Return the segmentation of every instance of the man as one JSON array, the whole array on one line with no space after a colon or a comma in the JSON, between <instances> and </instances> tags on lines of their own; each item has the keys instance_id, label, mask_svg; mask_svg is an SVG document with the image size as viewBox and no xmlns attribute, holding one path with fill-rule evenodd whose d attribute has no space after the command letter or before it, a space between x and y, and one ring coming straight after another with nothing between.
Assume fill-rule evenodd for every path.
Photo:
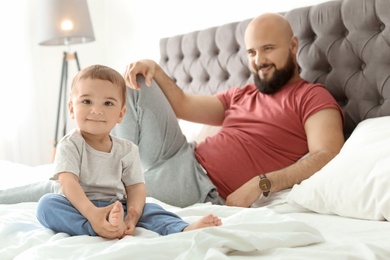
<instances>
[{"instance_id":1,"label":"man","mask_svg":"<svg viewBox=\"0 0 390 260\"><path fill-rule=\"evenodd\" d=\"M139 147L144 168L148 195L178 206L184 206L199 202L210 201L214 203L223 203L226 199L226 205L248 207L262 195L287 189L306 179L319 170L338 153L344 143L343 130L343 117L341 109L322 85L310 84L300 78L296 55L298 48L298 42L288 22L283 16L276 14L264 14L252 20L245 31L245 41L251 70L255 80L255 85L249 85L212 96L203 96L184 93L163 71L154 61L142 60L129 65L125 74L125 79L129 87L137 90L129 90L128 101L134 112L128 114L127 121L115 130L116 134L134 141ZM222 125L220 132L197 145L187 143L177 125L176 117L190 121L213 125ZM308 153L304 160L299 159Z\"/></svg>"},{"instance_id":2,"label":"man","mask_svg":"<svg viewBox=\"0 0 390 260\"><path fill-rule=\"evenodd\" d=\"M330 161L340 150L344 142L343 129L343 115L341 109L327 90L319 84L310 84L300 78L296 56L298 49L298 42L287 20L278 14L263 14L250 22L245 32L245 40L250 68L256 83L239 88L233 88L225 92L212 96L204 96L184 93L163 71L154 61L142 60L131 64L126 68L125 79L130 88L127 94L127 106L128 110L122 123L114 129L113 134L130 140L138 145L145 177L147 196L151 196L170 204L183 207L199 202L209 202L234 206L249 207L260 197L289 188L308 178ZM178 125L177 118L200 123L222 126L219 133L198 144L187 142ZM35 198L44 192L36 188ZM0 203L4 202L4 195L0 194ZM46 193L51 191L41 183ZM8 198L11 193L7 190Z\"/></svg>"}]
</instances>

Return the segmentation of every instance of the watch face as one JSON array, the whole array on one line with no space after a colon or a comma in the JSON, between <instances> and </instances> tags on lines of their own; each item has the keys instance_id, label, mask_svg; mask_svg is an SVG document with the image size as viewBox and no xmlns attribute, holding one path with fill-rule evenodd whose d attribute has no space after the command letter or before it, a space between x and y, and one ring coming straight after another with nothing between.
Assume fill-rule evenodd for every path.
<instances>
[{"instance_id":1,"label":"watch face","mask_svg":"<svg viewBox=\"0 0 390 260\"><path fill-rule=\"evenodd\" d=\"M269 191L271 187L271 183L269 179L265 178L263 179L261 179L259 183L259 186L262 191Z\"/></svg>"}]
</instances>

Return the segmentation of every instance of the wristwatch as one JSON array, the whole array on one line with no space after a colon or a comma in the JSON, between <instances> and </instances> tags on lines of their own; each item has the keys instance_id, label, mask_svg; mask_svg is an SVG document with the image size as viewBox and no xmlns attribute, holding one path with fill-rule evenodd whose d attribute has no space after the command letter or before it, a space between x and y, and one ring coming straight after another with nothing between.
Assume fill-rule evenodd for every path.
<instances>
[{"instance_id":1,"label":"wristwatch","mask_svg":"<svg viewBox=\"0 0 390 260\"><path fill-rule=\"evenodd\" d=\"M262 191L264 196L267 197L269 195L271 187L271 182L267 177L265 174L260 174L259 177L260 177L259 186L260 190Z\"/></svg>"}]
</instances>

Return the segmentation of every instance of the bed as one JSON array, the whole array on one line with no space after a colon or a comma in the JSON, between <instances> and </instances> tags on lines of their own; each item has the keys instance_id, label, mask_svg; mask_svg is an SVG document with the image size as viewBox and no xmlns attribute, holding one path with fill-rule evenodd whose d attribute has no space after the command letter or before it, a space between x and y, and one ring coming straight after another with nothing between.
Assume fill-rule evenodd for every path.
<instances>
[{"instance_id":1,"label":"bed","mask_svg":"<svg viewBox=\"0 0 390 260\"><path fill-rule=\"evenodd\" d=\"M178 208L150 197L146 200L157 203L181 216L185 221L192 222L206 214L213 213L222 218L224 225L165 236L137 227L135 236L117 240L85 236L72 237L43 228L35 218L36 203L32 202L9 205L0 205L0 259L227 259L390 259L390 30L390 0L341 0L295 9L284 13L299 38L298 60L302 69L301 76L311 82L320 82L324 84L343 108L346 120L345 129L346 142L340 153L322 169L307 180L292 188L260 199L250 208L229 207L202 203L183 208ZM242 86L251 80L251 74L247 68L246 53L243 41L243 33L250 19L162 39L160 43L162 67L184 90L195 93L212 94L234 86ZM47 179L52 174L53 164L32 167L0 160L0 190ZM180 125L189 140L201 141L204 137L215 133L219 128L180 121Z\"/></svg>"}]
</instances>

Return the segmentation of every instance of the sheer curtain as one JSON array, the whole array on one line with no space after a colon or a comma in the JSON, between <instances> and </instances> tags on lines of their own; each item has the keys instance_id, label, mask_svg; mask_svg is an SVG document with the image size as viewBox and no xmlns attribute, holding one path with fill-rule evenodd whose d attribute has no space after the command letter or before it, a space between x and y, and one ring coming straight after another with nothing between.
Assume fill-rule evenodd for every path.
<instances>
[{"instance_id":1,"label":"sheer curtain","mask_svg":"<svg viewBox=\"0 0 390 260\"><path fill-rule=\"evenodd\" d=\"M36 96L33 75L33 43L31 37L33 33L33 25L31 22L31 8L34 1L26 0L0 1L0 23L2 36L0 42L2 54L0 60L0 71L1 75L0 84L0 117L1 121L0 132L0 159L30 165L40 161L41 155L38 150L39 144L38 126L37 100Z\"/></svg>"}]
</instances>

